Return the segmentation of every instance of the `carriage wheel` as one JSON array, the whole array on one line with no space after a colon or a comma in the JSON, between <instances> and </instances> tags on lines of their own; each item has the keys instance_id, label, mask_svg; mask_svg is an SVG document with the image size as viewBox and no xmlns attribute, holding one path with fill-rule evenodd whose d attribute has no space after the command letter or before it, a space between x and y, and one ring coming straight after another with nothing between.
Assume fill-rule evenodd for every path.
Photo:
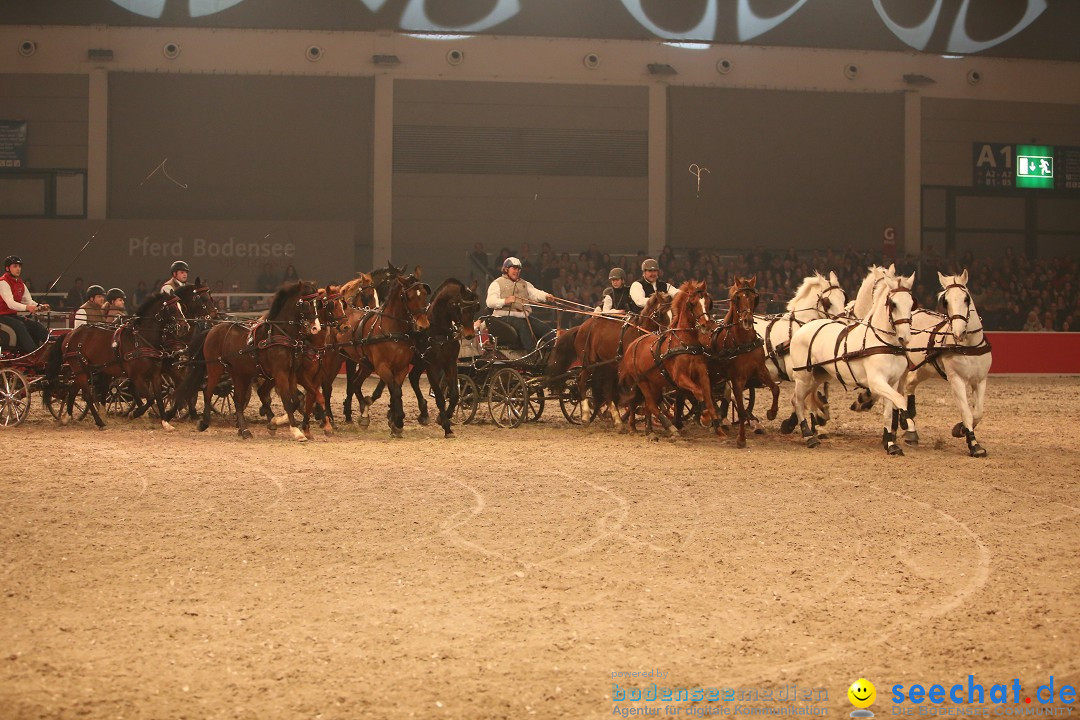
<instances>
[{"instance_id":1,"label":"carriage wheel","mask_svg":"<svg viewBox=\"0 0 1080 720\"><path fill-rule=\"evenodd\" d=\"M134 390L130 380L126 378L115 378L110 382L102 400L106 413L111 416L126 416L135 408L135 399Z\"/></svg>"},{"instance_id":2,"label":"carriage wheel","mask_svg":"<svg viewBox=\"0 0 1080 720\"><path fill-rule=\"evenodd\" d=\"M233 402L231 383L220 383L215 389L212 395L211 406L212 412L220 416L229 417L235 415L235 406Z\"/></svg>"},{"instance_id":3,"label":"carriage wheel","mask_svg":"<svg viewBox=\"0 0 1080 720\"><path fill-rule=\"evenodd\" d=\"M531 422L535 422L539 420L543 413L545 406L545 390L543 386L528 386L528 406L527 410L526 421Z\"/></svg>"},{"instance_id":4,"label":"carriage wheel","mask_svg":"<svg viewBox=\"0 0 1080 720\"><path fill-rule=\"evenodd\" d=\"M457 378L459 397L452 420L453 424L468 424L474 419L480 402L480 392L474 380L467 375L459 374ZM445 376L441 381L444 397L448 397L449 390Z\"/></svg>"},{"instance_id":5,"label":"carriage wheel","mask_svg":"<svg viewBox=\"0 0 1080 720\"><path fill-rule=\"evenodd\" d=\"M520 373L511 368L504 368L497 371L491 378L488 385L488 407L492 419L499 427L518 427L525 421L529 405L528 390Z\"/></svg>"},{"instance_id":6,"label":"carriage wheel","mask_svg":"<svg viewBox=\"0 0 1080 720\"><path fill-rule=\"evenodd\" d=\"M21 372L12 368L2 368L0 372L0 425L7 426L19 425L28 415L30 404L30 388L28 380Z\"/></svg>"},{"instance_id":7,"label":"carriage wheel","mask_svg":"<svg viewBox=\"0 0 1080 720\"><path fill-rule=\"evenodd\" d=\"M43 404L53 417L59 421L68 393L73 386L70 377L65 376L58 380L51 386L44 388L42 392ZM72 416L77 421L83 420L90 411L82 396L81 392L77 392L73 405Z\"/></svg>"},{"instance_id":8,"label":"carriage wheel","mask_svg":"<svg viewBox=\"0 0 1080 720\"><path fill-rule=\"evenodd\" d=\"M560 407L564 416L569 423L576 425L588 424L593 418L583 418L583 404L579 394L579 389L577 383L573 382L565 385L559 398ZM586 389L586 397L592 400L592 389L590 387Z\"/></svg>"},{"instance_id":9,"label":"carriage wheel","mask_svg":"<svg viewBox=\"0 0 1080 720\"><path fill-rule=\"evenodd\" d=\"M175 403L171 396L175 386L175 382L172 376L166 374L162 374L161 381L161 391L163 395L163 404L167 414L173 409ZM153 418L158 419L157 407L155 402L151 402L150 408L148 409L146 414Z\"/></svg>"}]
</instances>

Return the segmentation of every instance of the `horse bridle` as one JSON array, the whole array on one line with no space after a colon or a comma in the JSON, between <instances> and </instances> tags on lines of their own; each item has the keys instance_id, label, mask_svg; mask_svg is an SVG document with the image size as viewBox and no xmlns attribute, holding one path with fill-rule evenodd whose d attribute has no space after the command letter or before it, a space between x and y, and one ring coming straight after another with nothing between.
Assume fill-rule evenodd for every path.
<instances>
[{"instance_id":1,"label":"horse bridle","mask_svg":"<svg viewBox=\"0 0 1080 720\"><path fill-rule=\"evenodd\" d=\"M948 312L948 306L946 296L949 289L958 288L964 293L964 300L968 311L963 315L955 314L945 316L950 322L950 333L952 332L951 321L956 320L964 320L966 324L970 322L972 308L970 292L964 284L955 282L944 287L942 292L941 299L942 306L946 313ZM959 342L969 333L965 326L965 330L960 337L954 338Z\"/></svg>"},{"instance_id":2,"label":"horse bridle","mask_svg":"<svg viewBox=\"0 0 1080 720\"><path fill-rule=\"evenodd\" d=\"M326 324L327 327L336 332L344 332L348 330L347 318L345 311L345 304L342 292L331 294L320 294L319 303L320 307L329 310L329 320ZM340 317L335 317L331 308L334 303L340 303L342 309L342 313Z\"/></svg>"},{"instance_id":3,"label":"horse bridle","mask_svg":"<svg viewBox=\"0 0 1080 720\"><path fill-rule=\"evenodd\" d=\"M840 290L844 297L844 302L840 304L841 310L847 305L846 292L843 288L837 285L831 284L819 292L815 308L820 307L822 312L827 318L834 319L838 317L840 313L830 313L831 303L827 296L832 290Z\"/></svg>"},{"instance_id":4,"label":"horse bridle","mask_svg":"<svg viewBox=\"0 0 1080 720\"><path fill-rule=\"evenodd\" d=\"M297 299L296 304L301 310L301 316L299 322L303 330L304 334L310 333L311 329L318 320L318 301L321 293L317 291L306 295L302 295ZM312 316L311 319L305 319L303 310L305 306L310 307Z\"/></svg>"}]
</instances>

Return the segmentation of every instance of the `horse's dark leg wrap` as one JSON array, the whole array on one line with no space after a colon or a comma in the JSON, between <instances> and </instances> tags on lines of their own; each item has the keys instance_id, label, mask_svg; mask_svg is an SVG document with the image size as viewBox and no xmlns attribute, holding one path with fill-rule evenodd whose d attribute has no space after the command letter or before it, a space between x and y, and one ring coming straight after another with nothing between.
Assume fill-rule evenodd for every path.
<instances>
[{"instance_id":1,"label":"horse's dark leg wrap","mask_svg":"<svg viewBox=\"0 0 1080 720\"><path fill-rule=\"evenodd\" d=\"M899 423L899 411L894 409L892 416L891 432L889 429L883 429L882 443L884 448L889 455L894 455L901 456L904 454L902 448L896 444L896 433Z\"/></svg>"},{"instance_id":2,"label":"horse's dark leg wrap","mask_svg":"<svg viewBox=\"0 0 1080 720\"><path fill-rule=\"evenodd\" d=\"M891 430L894 436L899 426L901 410L894 408L892 412L891 425Z\"/></svg>"},{"instance_id":3,"label":"horse's dark leg wrap","mask_svg":"<svg viewBox=\"0 0 1080 720\"><path fill-rule=\"evenodd\" d=\"M803 419L799 424L801 431L802 437L806 439L806 444L808 448L813 448L820 445L820 439L816 437L810 423Z\"/></svg>"},{"instance_id":4,"label":"horse's dark leg wrap","mask_svg":"<svg viewBox=\"0 0 1080 720\"><path fill-rule=\"evenodd\" d=\"M914 419L916 416L916 399L914 393L907 395L908 404L907 413L907 417Z\"/></svg>"},{"instance_id":5,"label":"horse's dark leg wrap","mask_svg":"<svg viewBox=\"0 0 1080 720\"><path fill-rule=\"evenodd\" d=\"M973 457L987 457L987 451L980 445L976 439L974 431L964 427L964 434L969 451L969 454Z\"/></svg>"}]
</instances>

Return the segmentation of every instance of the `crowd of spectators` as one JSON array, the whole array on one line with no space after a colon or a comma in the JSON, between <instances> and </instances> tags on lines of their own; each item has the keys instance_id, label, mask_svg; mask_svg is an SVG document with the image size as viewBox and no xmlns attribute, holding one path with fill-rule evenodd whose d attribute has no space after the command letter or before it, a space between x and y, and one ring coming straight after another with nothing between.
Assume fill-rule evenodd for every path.
<instances>
[{"instance_id":1,"label":"crowd of spectators","mask_svg":"<svg viewBox=\"0 0 1080 720\"><path fill-rule=\"evenodd\" d=\"M917 273L914 293L923 307L937 309L940 286L936 273L953 274L969 270L968 288L988 330L1016 330L1077 331L1080 327L1080 298L1077 259L1059 257L1033 261L1009 249L999 258L976 258L970 251L960 258L938 255L928 247L921 257L907 257L896 262L898 273ZM714 249L689 249L676 251L666 246L657 257L663 280L678 285L688 279L705 280L715 296L724 296L734 276L756 276L762 312L781 312L803 279L814 272L835 271L849 298L853 298L870 265L894 263L880 252L829 249L798 252L794 248L783 251L760 250L738 253ZM640 277L640 264L647 256L643 249L633 254L612 254L599 251L596 245L575 253L554 251L545 241L536 253L527 243L516 249L505 247L490 256L478 242L471 253L475 278L482 278L477 266L482 266L489 274L497 274L505 257L514 256L523 261L523 278L560 298L592 307L600 304L610 269L620 266L628 274L627 285Z\"/></svg>"}]
</instances>

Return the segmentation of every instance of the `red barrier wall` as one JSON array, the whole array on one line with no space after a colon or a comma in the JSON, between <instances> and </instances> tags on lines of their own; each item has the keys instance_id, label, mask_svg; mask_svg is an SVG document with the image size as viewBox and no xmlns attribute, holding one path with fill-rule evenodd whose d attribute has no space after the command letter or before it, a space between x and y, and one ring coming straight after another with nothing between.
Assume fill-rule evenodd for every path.
<instances>
[{"instance_id":1,"label":"red barrier wall","mask_svg":"<svg viewBox=\"0 0 1080 720\"><path fill-rule=\"evenodd\" d=\"M993 363L990 370L991 374L1020 373L1071 374L1080 374L1080 333L1074 332L1063 333L1049 332L988 332L987 337L992 346Z\"/></svg>"}]
</instances>

